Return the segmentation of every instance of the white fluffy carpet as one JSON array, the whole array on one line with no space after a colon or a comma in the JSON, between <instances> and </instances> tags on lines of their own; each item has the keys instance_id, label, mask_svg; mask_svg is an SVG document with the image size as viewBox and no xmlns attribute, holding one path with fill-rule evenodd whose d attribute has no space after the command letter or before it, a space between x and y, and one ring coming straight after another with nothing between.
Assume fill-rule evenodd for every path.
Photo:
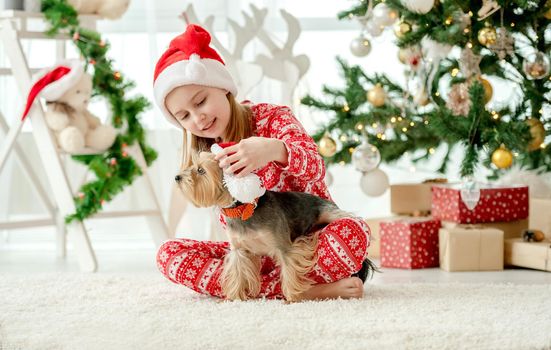
<instances>
[{"instance_id":1,"label":"white fluffy carpet","mask_svg":"<svg viewBox=\"0 0 551 350\"><path fill-rule=\"evenodd\" d=\"M551 349L551 285L461 284L407 284L367 285L364 300L341 300L285 304L279 301L222 302L195 294L156 275L57 274L22 277L11 275L0 275L0 349L272 349Z\"/></svg>"}]
</instances>

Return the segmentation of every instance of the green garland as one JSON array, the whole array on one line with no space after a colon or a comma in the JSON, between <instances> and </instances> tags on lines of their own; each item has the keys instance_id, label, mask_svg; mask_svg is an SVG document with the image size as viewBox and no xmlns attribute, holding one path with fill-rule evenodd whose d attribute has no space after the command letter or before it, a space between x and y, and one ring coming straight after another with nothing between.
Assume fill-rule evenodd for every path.
<instances>
[{"instance_id":1,"label":"green garland","mask_svg":"<svg viewBox=\"0 0 551 350\"><path fill-rule=\"evenodd\" d=\"M142 174L140 167L134 159L127 153L127 147L137 142L143 153L146 162L149 167L157 157L157 152L145 143L145 132L138 119L138 115L150 106L149 102L142 96L130 98L125 98L125 92L133 88L135 84L125 78L120 72L113 70L111 60L106 57L110 45L103 40L98 32L80 27L77 13L73 7L64 0L42 0L42 11L50 26L46 34L52 37L61 31L68 32L86 63L94 67L93 84L93 96L101 95L109 101L113 114L112 125L118 129L118 135L112 147L102 154L88 155L76 155L71 157L77 161L87 165L96 176L96 180L83 185L75 198L76 212L67 216L64 220L68 223L74 220L81 221L101 210L104 203L109 201Z\"/></svg>"},{"instance_id":2,"label":"green garland","mask_svg":"<svg viewBox=\"0 0 551 350\"><path fill-rule=\"evenodd\" d=\"M385 0L387 6L397 11L403 20L411 24L412 30L396 40L398 47L405 48L418 45L425 35L438 42L463 47L469 44L475 53L482 56L480 67L482 74L491 75L505 79L524 93L522 100L516 107L502 106L491 112L484 107L484 89L477 83L470 84L469 91L471 107L467 116L454 116L437 90L442 81L448 79L451 85L465 81L465 77L457 76L459 61L452 59L442 60L436 70L432 90L427 92L430 96L430 105L424 108L418 108L409 94L382 74L366 75L360 66L352 66L337 57L346 85L343 89L323 87L324 100L308 96L302 99L303 104L328 112L333 118L311 136L318 142L327 134L337 137L342 146L334 155L325 158L327 165L350 163L353 150L364 138L379 149L383 161L389 163L400 159L406 151L415 156L414 162L429 158L440 145L447 145L447 152L438 171L444 173L451 160L449 156L453 147L460 144L467 149L461 165L461 176L473 175L479 162L493 172L492 178L504 171L492 165L491 154L502 145L515 154L515 162L525 167L542 171L551 171L551 146L527 150L532 137L526 119L531 118L538 119L543 123L546 135L551 135L551 117L543 115L544 107L551 107L551 77L538 80L528 80L522 68L523 58L517 52L501 61L476 40L478 31L488 24L496 28L500 26L500 12L482 21L477 21L476 14L482 3L478 1L453 0L437 2L428 14L418 14L409 10L398 0ZM533 48L548 55L551 50L551 44L545 34L551 22L542 15L549 10L550 0L539 0L539 4L522 0L497 0L503 10L503 19L508 31L516 34L515 39L525 42ZM386 103L376 108L367 101L366 91L380 83L386 90ZM349 10L341 12L338 17L342 19L365 15L369 1L362 0ZM467 31L463 30L455 15L474 13ZM387 135L377 130L377 126L389 126ZM404 112L398 107L407 100ZM373 5L379 4L381 0L374 0Z\"/></svg>"}]
</instances>

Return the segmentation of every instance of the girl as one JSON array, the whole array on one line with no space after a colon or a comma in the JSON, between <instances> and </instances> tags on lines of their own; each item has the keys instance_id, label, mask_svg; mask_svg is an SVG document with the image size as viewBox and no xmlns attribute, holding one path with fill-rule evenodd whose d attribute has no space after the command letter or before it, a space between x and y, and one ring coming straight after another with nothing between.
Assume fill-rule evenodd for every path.
<instances>
[{"instance_id":1,"label":"girl","mask_svg":"<svg viewBox=\"0 0 551 350\"><path fill-rule=\"evenodd\" d=\"M191 151L208 150L214 142L237 142L232 146L225 148L216 158L226 172L244 176L254 171L262 179L266 189L274 191L300 191L331 199L324 181L325 171L323 160L317 151L317 146L288 108L269 104L238 104L235 99L237 88L222 59L210 45L210 34L198 25L189 25L184 33L174 38L156 65L154 80L154 93L156 102L169 122L183 130L184 148L183 166L191 164ZM316 283L303 295L301 299L350 298L360 298L363 294L363 283L359 278L350 276L360 270L362 263L366 257L370 236L369 228L363 220L358 218L344 218L331 223L319 231L317 251L318 263L308 276ZM229 250L229 243L174 239L166 242L160 247L157 256L157 264L162 274L175 283L182 284L198 292L223 298L220 281L224 258ZM262 286L260 294L252 297L283 298L279 281L279 269L269 257L263 257L261 271ZM224 226L224 219L221 215L221 221Z\"/></svg>"}]
</instances>

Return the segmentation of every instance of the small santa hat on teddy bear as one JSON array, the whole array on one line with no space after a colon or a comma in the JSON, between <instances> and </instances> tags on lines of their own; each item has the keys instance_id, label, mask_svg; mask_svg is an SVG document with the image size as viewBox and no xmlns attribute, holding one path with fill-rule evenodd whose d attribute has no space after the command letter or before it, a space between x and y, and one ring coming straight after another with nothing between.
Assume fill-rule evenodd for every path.
<instances>
[{"instance_id":1,"label":"small santa hat on teddy bear","mask_svg":"<svg viewBox=\"0 0 551 350\"><path fill-rule=\"evenodd\" d=\"M267 191L258 175L251 173L243 177L238 177L234 174L230 174L224 173L224 184L234 199L242 203L253 203L258 198L262 196ZM211 152L215 155L219 153L225 148L235 144L233 141L228 143L223 143L213 144L211 147Z\"/></svg>"},{"instance_id":2,"label":"small santa hat on teddy bear","mask_svg":"<svg viewBox=\"0 0 551 350\"><path fill-rule=\"evenodd\" d=\"M26 105L21 119L24 120L28 114L34 102L37 97L42 97L48 101L53 101L57 100L66 92L78 83L85 71L83 62L77 59L63 60L54 66L41 70L37 75L28 95Z\"/></svg>"}]
</instances>

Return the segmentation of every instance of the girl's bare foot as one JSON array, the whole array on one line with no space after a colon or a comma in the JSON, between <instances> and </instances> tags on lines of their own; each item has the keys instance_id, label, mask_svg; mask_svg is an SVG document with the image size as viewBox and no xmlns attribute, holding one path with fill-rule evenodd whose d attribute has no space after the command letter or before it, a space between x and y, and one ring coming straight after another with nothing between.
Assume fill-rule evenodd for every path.
<instances>
[{"instance_id":1,"label":"girl's bare foot","mask_svg":"<svg viewBox=\"0 0 551 350\"><path fill-rule=\"evenodd\" d=\"M315 284L308 290L301 295L301 300L317 300L343 298L341 299L358 298L363 298L363 283L359 277L350 277L332 283L324 284Z\"/></svg>"}]
</instances>

